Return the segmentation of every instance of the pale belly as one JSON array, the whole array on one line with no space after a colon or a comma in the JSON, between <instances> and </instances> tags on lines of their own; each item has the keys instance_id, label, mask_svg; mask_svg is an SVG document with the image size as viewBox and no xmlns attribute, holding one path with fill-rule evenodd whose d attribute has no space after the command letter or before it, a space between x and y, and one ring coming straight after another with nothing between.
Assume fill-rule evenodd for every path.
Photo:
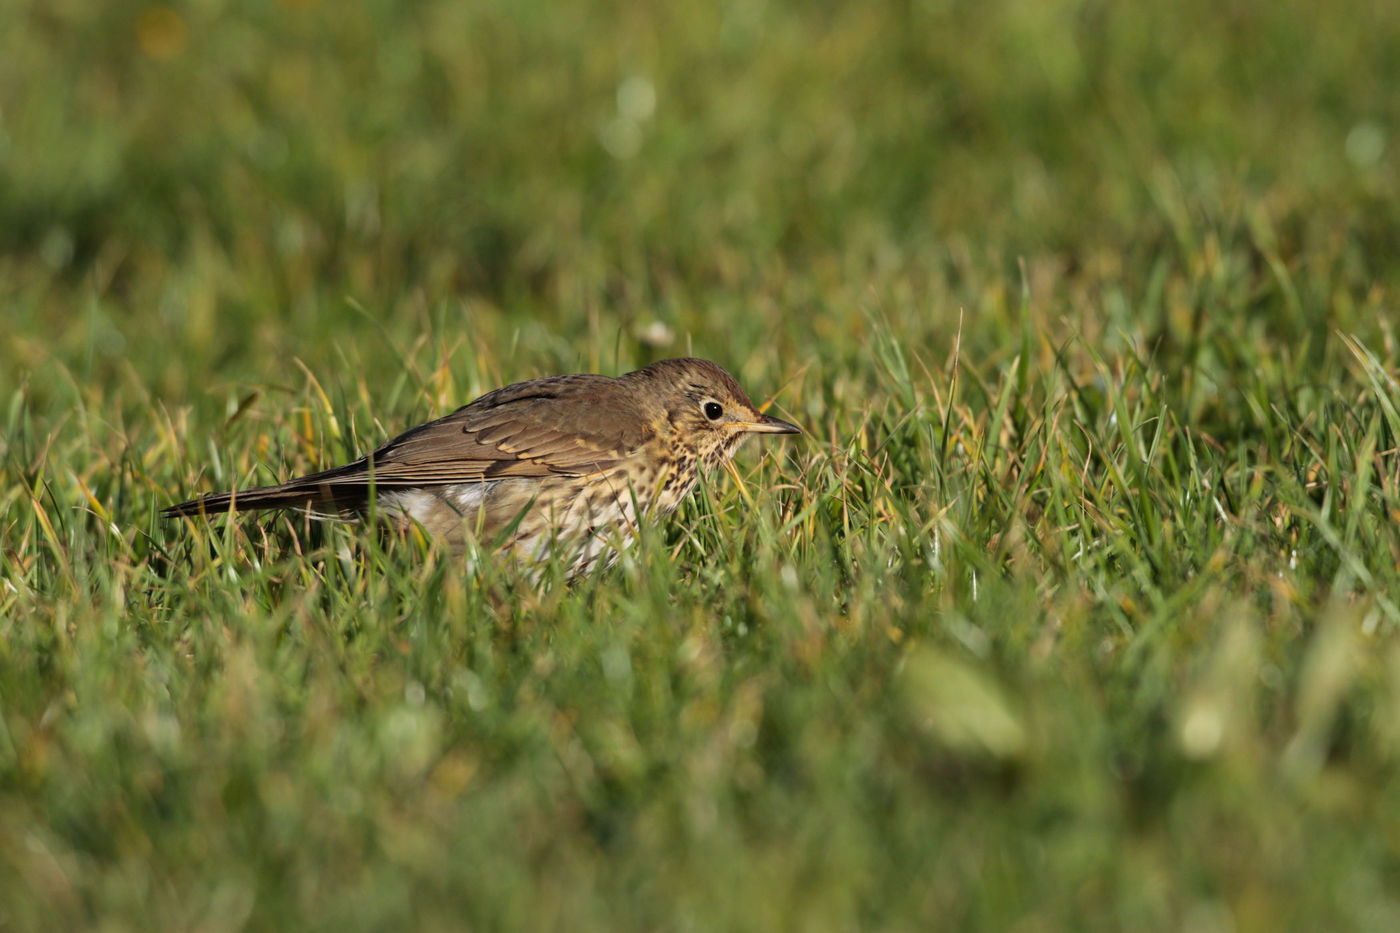
<instances>
[{"instance_id":1,"label":"pale belly","mask_svg":"<svg viewBox=\"0 0 1400 933\"><path fill-rule=\"evenodd\" d=\"M616 477L594 477L586 484L577 478L560 476L541 480L516 478L486 482L387 490L379 493L378 506L383 513L411 520L431 536L459 549L470 540L489 545L499 543L503 549L528 563L542 563L557 554L570 565L571 576L585 573L597 566L608 567L635 538L639 511L645 513L650 502L659 511L671 512L680 499L673 487L660 491L665 484L648 478L647 485L630 485Z\"/></svg>"}]
</instances>

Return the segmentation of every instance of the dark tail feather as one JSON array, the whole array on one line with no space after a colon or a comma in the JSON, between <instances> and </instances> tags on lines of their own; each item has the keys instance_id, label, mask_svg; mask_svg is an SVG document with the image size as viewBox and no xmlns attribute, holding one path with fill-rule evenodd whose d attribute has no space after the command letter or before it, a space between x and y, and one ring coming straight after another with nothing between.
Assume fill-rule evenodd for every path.
<instances>
[{"instance_id":1,"label":"dark tail feather","mask_svg":"<svg viewBox=\"0 0 1400 933\"><path fill-rule=\"evenodd\" d=\"M232 511L246 511L285 508L312 508L333 512L353 507L364 493L354 487L333 487L325 483L307 484L294 483L211 494L166 507L162 511L163 517L212 517Z\"/></svg>"}]
</instances>

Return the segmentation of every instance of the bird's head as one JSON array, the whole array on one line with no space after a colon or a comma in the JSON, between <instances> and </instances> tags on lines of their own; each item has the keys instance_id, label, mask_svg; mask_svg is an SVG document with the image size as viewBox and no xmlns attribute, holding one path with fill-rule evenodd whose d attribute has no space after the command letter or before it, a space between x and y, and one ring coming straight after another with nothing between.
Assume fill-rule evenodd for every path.
<instances>
[{"instance_id":1,"label":"bird's head","mask_svg":"<svg viewBox=\"0 0 1400 933\"><path fill-rule=\"evenodd\" d=\"M798 426L760 413L734 377L716 364L703 359L683 358L658 361L623 378L651 383L662 429L694 452L698 460L708 468L713 468L729 458L747 437L756 434L801 434Z\"/></svg>"}]
</instances>

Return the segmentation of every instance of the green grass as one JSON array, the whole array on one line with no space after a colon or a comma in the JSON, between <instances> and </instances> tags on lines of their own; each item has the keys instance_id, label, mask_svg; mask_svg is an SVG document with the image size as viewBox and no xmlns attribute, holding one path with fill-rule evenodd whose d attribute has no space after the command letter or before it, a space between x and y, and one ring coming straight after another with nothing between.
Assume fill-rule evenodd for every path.
<instances>
[{"instance_id":1,"label":"green grass","mask_svg":"<svg viewBox=\"0 0 1400 933\"><path fill-rule=\"evenodd\" d=\"M1400 925L1400 357L1394 333L1400 242L1400 7L1306 2L703 4L388 3L101 4L23 1L0 5L0 929L1390 930ZM157 509L193 493L331 466L499 384L553 372L622 370L689 352L717 360L808 432L741 455L742 489L721 475L610 571L571 586L484 560L477 572L432 549L272 517L200 526L160 521Z\"/></svg>"}]
</instances>

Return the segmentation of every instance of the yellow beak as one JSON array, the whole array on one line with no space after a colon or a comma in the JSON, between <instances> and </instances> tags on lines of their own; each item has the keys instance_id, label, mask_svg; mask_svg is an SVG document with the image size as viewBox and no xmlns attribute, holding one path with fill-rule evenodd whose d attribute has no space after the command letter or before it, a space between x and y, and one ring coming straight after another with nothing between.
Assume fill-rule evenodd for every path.
<instances>
[{"instance_id":1,"label":"yellow beak","mask_svg":"<svg viewBox=\"0 0 1400 933\"><path fill-rule=\"evenodd\" d=\"M760 420L748 422L732 422L731 426L736 430L747 433L784 434L802 434L801 429L795 425L766 415L759 415Z\"/></svg>"}]
</instances>

